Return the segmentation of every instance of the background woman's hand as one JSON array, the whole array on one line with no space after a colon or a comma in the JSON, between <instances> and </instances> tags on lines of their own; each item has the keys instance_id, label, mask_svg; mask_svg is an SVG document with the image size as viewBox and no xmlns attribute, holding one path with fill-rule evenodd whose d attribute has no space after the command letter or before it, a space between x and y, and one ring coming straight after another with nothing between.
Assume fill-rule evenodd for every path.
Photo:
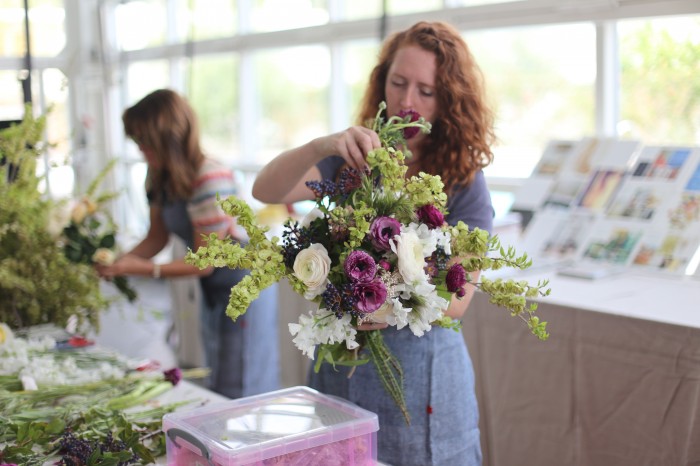
<instances>
[{"instance_id":1,"label":"background woman's hand","mask_svg":"<svg viewBox=\"0 0 700 466\"><path fill-rule=\"evenodd\" d=\"M326 155L340 155L348 164L351 167L361 171L366 167L365 156L372 150L382 147L378 135L373 130L360 126L353 126L347 129L322 138L318 140L322 145L320 151Z\"/></svg>"},{"instance_id":2,"label":"background woman's hand","mask_svg":"<svg viewBox=\"0 0 700 466\"><path fill-rule=\"evenodd\" d=\"M100 276L106 279L110 279L116 276L133 275L150 275L153 266L150 260L139 257L133 254L126 254L110 265L96 265L95 268Z\"/></svg>"}]
</instances>

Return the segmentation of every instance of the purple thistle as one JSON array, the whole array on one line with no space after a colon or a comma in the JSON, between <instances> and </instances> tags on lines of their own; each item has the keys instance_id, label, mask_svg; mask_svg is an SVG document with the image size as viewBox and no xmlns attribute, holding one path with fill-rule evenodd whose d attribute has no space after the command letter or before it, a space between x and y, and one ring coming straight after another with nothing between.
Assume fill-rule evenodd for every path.
<instances>
[{"instance_id":1,"label":"purple thistle","mask_svg":"<svg viewBox=\"0 0 700 466\"><path fill-rule=\"evenodd\" d=\"M362 180L362 173L356 169L351 167L347 167L341 171L338 183L338 189L342 195L346 195L353 191L361 186Z\"/></svg>"}]
</instances>

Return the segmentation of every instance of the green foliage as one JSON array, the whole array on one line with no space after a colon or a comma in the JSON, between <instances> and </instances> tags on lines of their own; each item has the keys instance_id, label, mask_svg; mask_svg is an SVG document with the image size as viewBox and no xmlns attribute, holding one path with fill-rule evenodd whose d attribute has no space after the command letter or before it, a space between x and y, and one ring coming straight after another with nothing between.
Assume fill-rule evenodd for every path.
<instances>
[{"instance_id":1,"label":"green foliage","mask_svg":"<svg viewBox=\"0 0 700 466\"><path fill-rule=\"evenodd\" d=\"M185 261L204 269L209 266L221 267L225 266L240 269L250 269L251 273L245 277L232 288L229 302L226 312L228 316L235 320L246 311L252 301L258 297L261 291L281 280L285 275L284 259L276 236L269 240L265 235L268 228L258 226L251 208L241 199L232 196L223 200L219 200L223 209L227 214L238 218L238 224L245 229L249 237L249 242L244 245L235 243L229 238L219 239L214 233L207 238L207 245L195 251L188 251Z\"/></svg>"},{"instance_id":2,"label":"green foliage","mask_svg":"<svg viewBox=\"0 0 700 466\"><path fill-rule=\"evenodd\" d=\"M75 315L81 325L98 327L98 312L108 304L99 289L99 279L90 265L71 263L54 237L49 233L48 224L52 210L58 207L56 203L42 197L38 189L40 179L36 175L36 164L43 151L41 137L46 117L34 119L28 107L23 122L0 133L0 152L5 158L7 163L0 167L0 320L14 329L48 322L65 327L70 316Z\"/></svg>"},{"instance_id":3,"label":"green foliage","mask_svg":"<svg viewBox=\"0 0 700 466\"><path fill-rule=\"evenodd\" d=\"M643 134L645 139L659 143L672 142L678 144L693 144L697 142L698 123L700 119L700 81L697 76L700 71L700 45L690 32L684 38L682 32L656 26L653 22L646 21L641 27L622 34L621 43L621 110L623 118L636 126L635 134ZM700 30L700 20L688 18L687 31Z\"/></svg>"},{"instance_id":4,"label":"green foliage","mask_svg":"<svg viewBox=\"0 0 700 466\"><path fill-rule=\"evenodd\" d=\"M125 460L136 457L140 465L155 463L155 458L165 455L165 443L162 431L162 416L189 402L165 404L155 408L135 410L130 408L136 407L172 388L172 384L161 377L157 379L139 374L133 374L121 379L114 379L73 386L48 386L36 391L8 391L0 388L0 444L5 445L0 454L0 462L40 466L59 456L60 441L70 438L95 447L88 464L103 465L120 464L117 459ZM109 443L112 439L123 442L118 451L101 451L97 446Z\"/></svg>"}]
</instances>

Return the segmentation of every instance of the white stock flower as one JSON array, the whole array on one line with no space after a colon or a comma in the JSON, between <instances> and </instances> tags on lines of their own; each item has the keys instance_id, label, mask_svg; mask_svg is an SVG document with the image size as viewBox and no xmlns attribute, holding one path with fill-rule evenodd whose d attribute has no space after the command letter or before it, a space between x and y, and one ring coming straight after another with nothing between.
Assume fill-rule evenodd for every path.
<instances>
[{"instance_id":1,"label":"white stock flower","mask_svg":"<svg viewBox=\"0 0 700 466\"><path fill-rule=\"evenodd\" d=\"M288 324L289 331L294 338L293 339L295 346L311 359L314 359L314 351L316 346L320 344L331 344L345 342L347 349L352 350L359 346L355 339L357 331L351 324L351 319L350 315L345 315L339 319L331 312L325 309L320 309L316 312L310 310L307 315L300 315L298 324L294 323Z\"/></svg>"},{"instance_id":2,"label":"white stock flower","mask_svg":"<svg viewBox=\"0 0 700 466\"><path fill-rule=\"evenodd\" d=\"M38 387L36 381L30 376L22 376L20 379L22 384L23 390L26 391L34 391L38 390Z\"/></svg>"},{"instance_id":3,"label":"white stock flower","mask_svg":"<svg viewBox=\"0 0 700 466\"><path fill-rule=\"evenodd\" d=\"M322 244L314 243L307 248L299 252L296 257L293 265L294 275L304 283L308 287L307 292L303 295L307 299L312 299L325 291L327 282L327 278L330 268L331 262L326 249Z\"/></svg>"},{"instance_id":4,"label":"white stock flower","mask_svg":"<svg viewBox=\"0 0 700 466\"><path fill-rule=\"evenodd\" d=\"M95 252L92 257L93 262L101 265L108 266L114 263L116 255L111 249L105 248L98 248Z\"/></svg>"},{"instance_id":5,"label":"white stock flower","mask_svg":"<svg viewBox=\"0 0 700 466\"><path fill-rule=\"evenodd\" d=\"M300 223L300 226L307 228L309 227L312 221L318 218L322 218L324 215L322 211L317 208L313 208L312 210L307 213Z\"/></svg>"}]
</instances>

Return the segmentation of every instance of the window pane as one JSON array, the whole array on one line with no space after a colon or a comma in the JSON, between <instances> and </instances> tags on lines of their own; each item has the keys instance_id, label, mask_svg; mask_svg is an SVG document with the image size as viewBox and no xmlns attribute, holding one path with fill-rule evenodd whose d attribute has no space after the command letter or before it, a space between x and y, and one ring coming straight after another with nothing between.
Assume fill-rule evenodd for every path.
<instances>
[{"instance_id":1,"label":"window pane","mask_svg":"<svg viewBox=\"0 0 700 466\"><path fill-rule=\"evenodd\" d=\"M251 15L250 27L252 31L260 32L291 29L319 25L328 23L329 17L326 0L254 0Z\"/></svg>"},{"instance_id":2,"label":"window pane","mask_svg":"<svg viewBox=\"0 0 700 466\"><path fill-rule=\"evenodd\" d=\"M180 29L178 36L181 40L199 40L224 37L234 35L237 31L237 15L236 0L206 0L208 1L190 2L179 2L180 12L178 21Z\"/></svg>"},{"instance_id":3,"label":"window pane","mask_svg":"<svg viewBox=\"0 0 700 466\"><path fill-rule=\"evenodd\" d=\"M30 20L31 44L31 51L33 55L42 56L56 56L64 47L66 42L65 23L65 10L63 0L34 0L29 2L30 6L29 15Z\"/></svg>"},{"instance_id":4,"label":"window pane","mask_svg":"<svg viewBox=\"0 0 700 466\"><path fill-rule=\"evenodd\" d=\"M465 37L485 76L487 93L496 112L496 133L499 143L494 147L495 157L494 164L487 168L487 175L497 177L529 177L548 140L555 138L578 139L594 133L596 64L595 57L595 30L593 24L563 25L470 32Z\"/></svg>"},{"instance_id":5,"label":"window pane","mask_svg":"<svg viewBox=\"0 0 700 466\"><path fill-rule=\"evenodd\" d=\"M0 41L0 55L5 56L20 56L24 55L26 50L24 20L23 0L0 0L0 37L3 37Z\"/></svg>"},{"instance_id":6,"label":"window pane","mask_svg":"<svg viewBox=\"0 0 700 466\"><path fill-rule=\"evenodd\" d=\"M349 107L353 113L347 116L351 122L355 123L359 105L368 84L369 75L377 60L377 56L379 49L379 45L377 41L358 41L346 44L344 51L345 62L344 67L344 81L350 93Z\"/></svg>"},{"instance_id":7,"label":"window pane","mask_svg":"<svg viewBox=\"0 0 700 466\"><path fill-rule=\"evenodd\" d=\"M165 43L167 24L166 0L137 0L118 4L115 9L115 22L118 47L123 50L135 50L157 45L161 45Z\"/></svg>"},{"instance_id":8,"label":"window pane","mask_svg":"<svg viewBox=\"0 0 700 466\"><path fill-rule=\"evenodd\" d=\"M443 0L388 0L388 7L389 13L397 15L425 11L429 11L439 9L441 9L443 5Z\"/></svg>"},{"instance_id":9,"label":"window pane","mask_svg":"<svg viewBox=\"0 0 700 466\"><path fill-rule=\"evenodd\" d=\"M0 120L18 120L22 118L24 114L23 93L18 71L6 71L0 70Z\"/></svg>"},{"instance_id":10,"label":"window pane","mask_svg":"<svg viewBox=\"0 0 700 466\"><path fill-rule=\"evenodd\" d=\"M37 0L29 2L30 36L31 55L44 56L55 56L64 48L66 39L65 26L65 12L63 0ZM24 4L23 0L0 0L0 56L24 56L26 52L26 41Z\"/></svg>"},{"instance_id":11,"label":"window pane","mask_svg":"<svg viewBox=\"0 0 700 466\"><path fill-rule=\"evenodd\" d=\"M456 7L461 6L474 6L490 4L509 3L516 1L529 1L527 0L450 0L452 5Z\"/></svg>"},{"instance_id":12,"label":"window pane","mask_svg":"<svg viewBox=\"0 0 700 466\"><path fill-rule=\"evenodd\" d=\"M238 58L230 54L195 57L189 66L190 90L187 97L198 116L200 122L203 147L206 153L214 158L229 161L237 158L240 153L239 146L239 129L240 121L238 107Z\"/></svg>"},{"instance_id":13,"label":"window pane","mask_svg":"<svg viewBox=\"0 0 700 466\"><path fill-rule=\"evenodd\" d=\"M700 138L700 16L688 16L643 20L631 20L618 22L621 68L621 120L617 130L621 136L640 139L647 144L699 144Z\"/></svg>"},{"instance_id":14,"label":"window pane","mask_svg":"<svg viewBox=\"0 0 700 466\"><path fill-rule=\"evenodd\" d=\"M365 0L361 1L351 0L345 0L343 4L345 19L351 20L381 17L383 13L382 5L384 0ZM425 11L438 10L443 7L443 0L388 0L387 5L387 13L393 15L399 15Z\"/></svg>"},{"instance_id":15,"label":"window pane","mask_svg":"<svg viewBox=\"0 0 700 466\"><path fill-rule=\"evenodd\" d=\"M353 0L343 0L343 20L352 20L372 18L382 17L382 0L365 0L361 1Z\"/></svg>"},{"instance_id":16,"label":"window pane","mask_svg":"<svg viewBox=\"0 0 700 466\"><path fill-rule=\"evenodd\" d=\"M168 72L169 68L167 60L157 60L131 63L127 68L128 105L131 105L149 93L157 89L169 87L170 84Z\"/></svg>"},{"instance_id":17,"label":"window pane","mask_svg":"<svg viewBox=\"0 0 700 466\"><path fill-rule=\"evenodd\" d=\"M271 50L257 53L254 58L254 66L257 86L256 92L260 118L257 128L257 139L259 146L256 162L262 164L268 162L282 151L302 144L313 138L329 133L328 100L328 93L330 74L330 55L327 47L315 46Z\"/></svg>"}]
</instances>

